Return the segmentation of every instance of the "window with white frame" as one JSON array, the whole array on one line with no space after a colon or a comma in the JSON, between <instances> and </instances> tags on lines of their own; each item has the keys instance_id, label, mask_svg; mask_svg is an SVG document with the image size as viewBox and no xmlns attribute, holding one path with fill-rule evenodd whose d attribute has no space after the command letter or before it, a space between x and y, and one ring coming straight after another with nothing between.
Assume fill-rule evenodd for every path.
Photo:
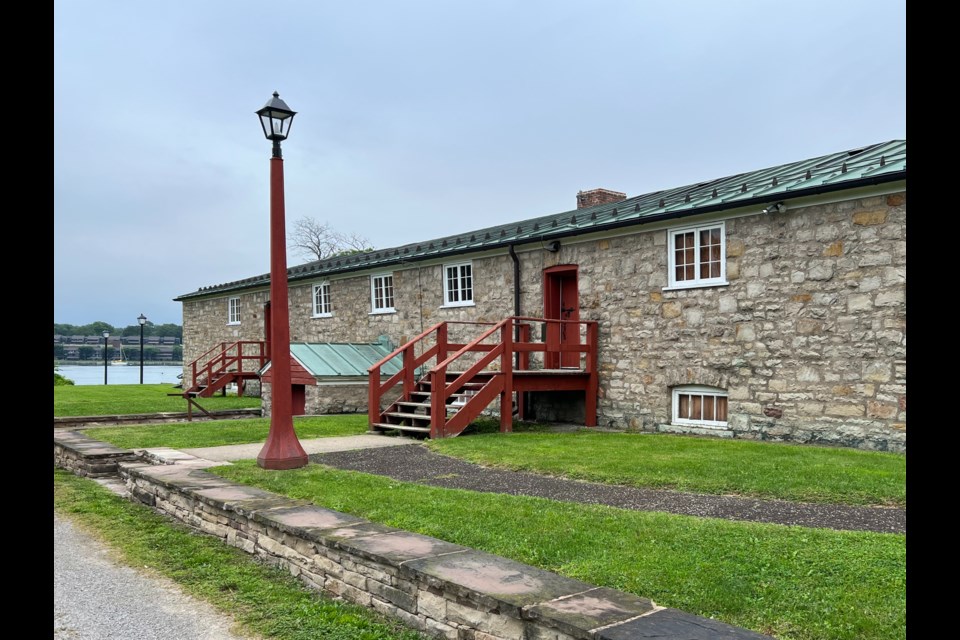
<instances>
[{"instance_id":1,"label":"window with white frame","mask_svg":"<svg viewBox=\"0 0 960 640\"><path fill-rule=\"evenodd\" d=\"M461 263L444 265L444 306L468 306L474 304L472 274L472 262Z\"/></svg>"},{"instance_id":2,"label":"window with white frame","mask_svg":"<svg viewBox=\"0 0 960 640\"><path fill-rule=\"evenodd\" d=\"M332 316L332 309L330 297L330 287L328 282L313 284L312 304L313 308L313 317L328 317Z\"/></svg>"},{"instance_id":3,"label":"window with white frame","mask_svg":"<svg viewBox=\"0 0 960 640\"><path fill-rule=\"evenodd\" d=\"M389 313L395 311L394 306L393 274L379 274L371 276L371 303L372 313Z\"/></svg>"},{"instance_id":4,"label":"window with white frame","mask_svg":"<svg viewBox=\"0 0 960 640\"><path fill-rule=\"evenodd\" d=\"M230 297L228 300L228 325L235 325L240 324L240 297Z\"/></svg>"},{"instance_id":5,"label":"window with white frame","mask_svg":"<svg viewBox=\"0 0 960 640\"><path fill-rule=\"evenodd\" d=\"M669 230L669 287L674 288L694 287L726 284L725 235L725 226L723 222L706 225Z\"/></svg>"},{"instance_id":6,"label":"window with white frame","mask_svg":"<svg viewBox=\"0 0 960 640\"><path fill-rule=\"evenodd\" d=\"M673 388L672 413L672 423L679 425L689 425L718 428L727 427L727 409L728 405L727 392L722 389L707 386L691 385L684 385Z\"/></svg>"}]
</instances>

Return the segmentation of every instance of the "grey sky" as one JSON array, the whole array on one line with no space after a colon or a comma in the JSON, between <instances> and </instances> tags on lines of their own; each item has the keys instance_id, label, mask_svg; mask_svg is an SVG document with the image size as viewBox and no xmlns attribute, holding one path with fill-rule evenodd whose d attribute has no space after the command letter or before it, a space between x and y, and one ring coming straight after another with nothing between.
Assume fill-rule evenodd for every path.
<instances>
[{"instance_id":1,"label":"grey sky","mask_svg":"<svg viewBox=\"0 0 960 640\"><path fill-rule=\"evenodd\" d=\"M207 286L269 272L269 148L254 113L276 91L297 112L284 153L287 228L306 215L368 238L378 249L575 208L576 191L604 187L633 196L906 136L905 0L782 1L726 0L385 1L202 1L54 0L54 322L82 324L100 320L119 326L134 324L140 312L156 323L181 323L181 305L171 298ZM290 252L289 266L305 261Z\"/></svg>"}]
</instances>

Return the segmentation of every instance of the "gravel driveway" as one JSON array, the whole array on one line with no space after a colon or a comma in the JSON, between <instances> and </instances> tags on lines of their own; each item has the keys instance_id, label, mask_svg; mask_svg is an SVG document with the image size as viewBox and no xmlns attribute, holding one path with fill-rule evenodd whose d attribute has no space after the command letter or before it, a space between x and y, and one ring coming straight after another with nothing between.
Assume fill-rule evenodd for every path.
<instances>
[{"instance_id":1,"label":"gravel driveway","mask_svg":"<svg viewBox=\"0 0 960 640\"><path fill-rule=\"evenodd\" d=\"M337 468L385 476L404 481L440 487L538 497L562 501L605 505L627 509L666 512L674 514L821 528L889 533L906 533L906 510L897 508L826 505L723 496L683 493L672 491L643 489L556 478L532 473L489 468L435 453L420 444L407 446L348 451L311 455L311 461Z\"/></svg>"}]
</instances>

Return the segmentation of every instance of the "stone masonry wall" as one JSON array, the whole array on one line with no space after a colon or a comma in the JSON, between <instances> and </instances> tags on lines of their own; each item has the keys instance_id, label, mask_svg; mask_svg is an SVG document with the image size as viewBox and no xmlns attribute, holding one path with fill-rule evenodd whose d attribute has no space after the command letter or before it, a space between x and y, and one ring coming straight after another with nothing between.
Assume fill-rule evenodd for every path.
<instances>
[{"instance_id":1,"label":"stone masonry wall","mask_svg":"<svg viewBox=\"0 0 960 640\"><path fill-rule=\"evenodd\" d=\"M419 534L404 531L252 487L237 484L195 467L182 464L156 465L135 462L120 464L120 474L132 498L203 532L289 571L309 588L371 608L431 637L452 640L612 640L647 637L718 637L734 640L759 640L767 636L674 609L659 606L647 598L609 588L599 587L504 558Z\"/></svg>"},{"instance_id":2,"label":"stone masonry wall","mask_svg":"<svg viewBox=\"0 0 960 640\"><path fill-rule=\"evenodd\" d=\"M667 291L667 228L581 242L564 238L556 254L531 245L518 250L521 267L521 315L543 316L543 269L560 264L579 264L580 318L601 323L599 423L604 426L645 431L673 431L742 438L814 443L893 451L906 451L906 193L899 193L726 219L727 286ZM386 334L397 346L442 320L475 320L495 322L513 313L513 264L507 253L473 260L475 307L442 308L441 265L393 270L396 314L371 315L368 275L331 280L333 318L310 318L311 284L291 283L291 339L307 341L374 341ZM679 427L671 424L671 388L681 384L709 385L728 391L729 418L727 429ZM226 297L217 301L184 303L185 352L189 355L209 349L212 337L224 334ZM259 293L243 297L244 312L266 299ZM467 328L451 325L451 340L469 339Z\"/></svg>"},{"instance_id":3,"label":"stone masonry wall","mask_svg":"<svg viewBox=\"0 0 960 640\"><path fill-rule=\"evenodd\" d=\"M368 405L368 387L366 381L346 383L323 383L313 386L305 385L305 411L307 415L366 413ZM271 416L272 396L272 384L267 383L262 385L261 404L262 411L264 416Z\"/></svg>"}]
</instances>

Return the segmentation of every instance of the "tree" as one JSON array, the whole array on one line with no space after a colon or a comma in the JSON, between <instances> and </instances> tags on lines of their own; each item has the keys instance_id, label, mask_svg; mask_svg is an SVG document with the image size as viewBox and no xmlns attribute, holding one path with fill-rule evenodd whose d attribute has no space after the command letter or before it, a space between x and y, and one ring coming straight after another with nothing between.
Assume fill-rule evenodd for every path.
<instances>
[{"instance_id":1,"label":"tree","mask_svg":"<svg viewBox=\"0 0 960 640\"><path fill-rule=\"evenodd\" d=\"M305 217L295 220L290 240L291 249L309 260L320 260L339 255L347 255L373 250L368 239L356 233L345 233L337 231L331 227L329 223L322 223L311 217Z\"/></svg>"}]
</instances>

